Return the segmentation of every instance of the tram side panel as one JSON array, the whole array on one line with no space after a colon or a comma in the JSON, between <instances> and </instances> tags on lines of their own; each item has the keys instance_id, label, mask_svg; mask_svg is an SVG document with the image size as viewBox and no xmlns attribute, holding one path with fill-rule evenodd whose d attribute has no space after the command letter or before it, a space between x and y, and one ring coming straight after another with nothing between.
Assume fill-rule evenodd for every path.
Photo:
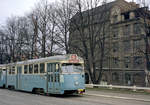
<instances>
[{"instance_id":1,"label":"tram side panel","mask_svg":"<svg viewBox=\"0 0 150 105\"><path fill-rule=\"evenodd\" d=\"M16 77L15 66L9 66L7 72L7 83L6 87L11 89L15 89L16 87Z\"/></svg>"},{"instance_id":2,"label":"tram side panel","mask_svg":"<svg viewBox=\"0 0 150 105\"><path fill-rule=\"evenodd\" d=\"M34 75L21 75L21 88L19 90L27 91L31 92L35 89L41 89L45 90L46 89L45 84L46 86L46 79L44 75L36 74L38 75L32 74Z\"/></svg>"},{"instance_id":3,"label":"tram side panel","mask_svg":"<svg viewBox=\"0 0 150 105\"><path fill-rule=\"evenodd\" d=\"M0 87L3 87L3 89L6 85L6 69L5 71L1 70L0 73Z\"/></svg>"},{"instance_id":4,"label":"tram side panel","mask_svg":"<svg viewBox=\"0 0 150 105\"><path fill-rule=\"evenodd\" d=\"M31 64L29 65L23 65L19 67L17 67L17 90L20 90L32 92L34 89L41 89L46 90L46 77L44 73L41 74L39 71L39 68L36 66L41 64Z\"/></svg>"},{"instance_id":5,"label":"tram side panel","mask_svg":"<svg viewBox=\"0 0 150 105\"><path fill-rule=\"evenodd\" d=\"M5 87L12 89L16 89L16 75L14 74L11 74L7 75L7 86Z\"/></svg>"},{"instance_id":6,"label":"tram side panel","mask_svg":"<svg viewBox=\"0 0 150 105\"><path fill-rule=\"evenodd\" d=\"M64 80L63 87L64 90L69 90L67 91L72 90L84 89L85 88L84 83L84 75L78 74L73 74L67 75L69 74L64 74L63 76Z\"/></svg>"}]
</instances>

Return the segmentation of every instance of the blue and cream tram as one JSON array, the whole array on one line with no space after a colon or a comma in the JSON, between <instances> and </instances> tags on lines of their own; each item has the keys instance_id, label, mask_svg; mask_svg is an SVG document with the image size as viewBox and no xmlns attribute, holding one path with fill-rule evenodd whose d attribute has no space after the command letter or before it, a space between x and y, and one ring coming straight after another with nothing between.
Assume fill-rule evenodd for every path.
<instances>
[{"instance_id":1,"label":"blue and cream tram","mask_svg":"<svg viewBox=\"0 0 150 105\"><path fill-rule=\"evenodd\" d=\"M76 54L71 54L67 55L62 55L44 58L30 60L14 63L9 64L6 66L5 66L7 70L7 78L5 84L7 88L11 88L11 89L27 91L32 92L41 92L53 94L67 94L78 93L82 93L85 91L85 87L84 82L85 84L84 69L84 62L82 58L77 56Z\"/></svg>"},{"instance_id":2,"label":"blue and cream tram","mask_svg":"<svg viewBox=\"0 0 150 105\"><path fill-rule=\"evenodd\" d=\"M0 87L1 87L5 88L6 82L6 65L0 65Z\"/></svg>"}]
</instances>

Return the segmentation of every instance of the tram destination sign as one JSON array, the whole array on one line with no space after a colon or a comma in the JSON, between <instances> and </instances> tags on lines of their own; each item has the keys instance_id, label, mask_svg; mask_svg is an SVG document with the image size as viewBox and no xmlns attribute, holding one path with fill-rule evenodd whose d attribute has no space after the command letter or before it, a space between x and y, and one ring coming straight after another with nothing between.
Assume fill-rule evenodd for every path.
<instances>
[{"instance_id":1,"label":"tram destination sign","mask_svg":"<svg viewBox=\"0 0 150 105\"><path fill-rule=\"evenodd\" d=\"M71 54L69 59L69 63L79 63L79 60L77 55L75 54Z\"/></svg>"}]
</instances>

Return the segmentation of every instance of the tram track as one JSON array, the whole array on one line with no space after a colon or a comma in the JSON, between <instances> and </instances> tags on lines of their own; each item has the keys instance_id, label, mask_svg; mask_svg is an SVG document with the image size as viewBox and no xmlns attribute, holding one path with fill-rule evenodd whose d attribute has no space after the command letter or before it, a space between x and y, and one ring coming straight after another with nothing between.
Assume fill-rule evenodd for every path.
<instances>
[{"instance_id":1,"label":"tram track","mask_svg":"<svg viewBox=\"0 0 150 105\"><path fill-rule=\"evenodd\" d=\"M122 103L121 105L149 105L149 102L144 102L133 100L128 100L120 99L110 98L94 96L85 94L83 95L48 95L48 96L44 94L33 94L26 92L15 91L4 89L0 89L0 105L67 105L65 104L70 105L120 105L120 102Z\"/></svg>"}]
</instances>

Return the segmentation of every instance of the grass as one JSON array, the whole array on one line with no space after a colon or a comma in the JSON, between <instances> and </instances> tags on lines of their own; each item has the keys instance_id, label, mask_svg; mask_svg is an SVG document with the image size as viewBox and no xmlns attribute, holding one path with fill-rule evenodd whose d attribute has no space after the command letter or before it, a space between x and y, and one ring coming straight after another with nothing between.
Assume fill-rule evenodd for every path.
<instances>
[{"instance_id":1,"label":"grass","mask_svg":"<svg viewBox=\"0 0 150 105\"><path fill-rule=\"evenodd\" d=\"M137 94L146 95L150 95L150 90L149 92L144 90L138 90L134 91L130 89L125 89L115 88L111 89L102 87L95 87L93 88L85 88L88 90L93 91L97 91L110 92L118 93L129 94Z\"/></svg>"}]
</instances>

